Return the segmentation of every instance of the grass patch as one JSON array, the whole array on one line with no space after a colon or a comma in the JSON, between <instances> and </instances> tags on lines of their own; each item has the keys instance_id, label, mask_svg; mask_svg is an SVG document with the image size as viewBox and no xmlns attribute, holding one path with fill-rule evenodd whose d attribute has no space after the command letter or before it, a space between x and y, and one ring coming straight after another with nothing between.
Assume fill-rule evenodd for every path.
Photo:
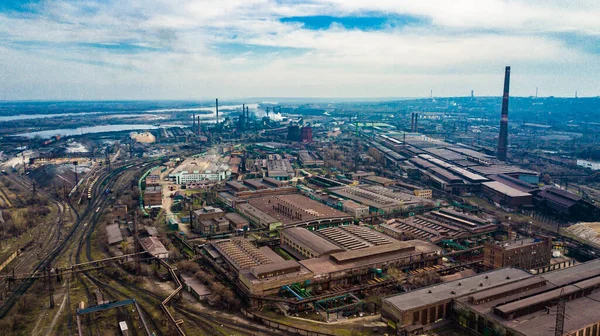
<instances>
[{"instance_id":1,"label":"grass patch","mask_svg":"<svg viewBox=\"0 0 600 336\"><path fill-rule=\"evenodd\" d=\"M293 257L284 250L279 247L278 247L274 249L276 253L286 260L295 260Z\"/></svg>"}]
</instances>

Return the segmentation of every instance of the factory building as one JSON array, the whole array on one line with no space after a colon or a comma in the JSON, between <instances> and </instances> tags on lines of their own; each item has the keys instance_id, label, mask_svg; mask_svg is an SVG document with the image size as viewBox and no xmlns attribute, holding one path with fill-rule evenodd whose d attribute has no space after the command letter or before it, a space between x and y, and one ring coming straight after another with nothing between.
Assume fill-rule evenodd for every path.
<instances>
[{"instance_id":1,"label":"factory building","mask_svg":"<svg viewBox=\"0 0 600 336\"><path fill-rule=\"evenodd\" d=\"M384 164L386 167L398 165L407 159L406 157L393 150L382 145L376 142L370 142L369 145L368 154L378 162Z\"/></svg>"},{"instance_id":2,"label":"factory building","mask_svg":"<svg viewBox=\"0 0 600 336\"><path fill-rule=\"evenodd\" d=\"M432 199L433 195L432 190L430 189L414 189L413 192L415 196L427 199Z\"/></svg>"},{"instance_id":3,"label":"factory building","mask_svg":"<svg viewBox=\"0 0 600 336\"><path fill-rule=\"evenodd\" d=\"M374 213L389 213L406 210L413 207L429 205L429 201L405 193L397 192L387 188L379 186L362 186L345 186L329 188L329 192L339 197L351 200L369 207L369 212Z\"/></svg>"},{"instance_id":4,"label":"factory building","mask_svg":"<svg viewBox=\"0 0 600 336\"><path fill-rule=\"evenodd\" d=\"M548 237L540 237L538 238L530 238L493 243L486 243L484 247L484 257L483 264L486 269L494 269L512 266L528 270L539 268L549 265L552 257L552 240Z\"/></svg>"},{"instance_id":5,"label":"factory building","mask_svg":"<svg viewBox=\"0 0 600 336\"><path fill-rule=\"evenodd\" d=\"M143 193L144 207L149 208L162 207L162 186L157 185L147 186Z\"/></svg>"},{"instance_id":6,"label":"factory building","mask_svg":"<svg viewBox=\"0 0 600 336\"><path fill-rule=\"evenodd\" d=\"M306 229L298 227L285 229L281 233L281 245L283 249L294 251L302 257L300 258L317 258L335 253L344 251L345 250L323 238Z\"/></svg>"},{"instance_id":7,"label":"factory building","mask_svg":"<svg viewBox=\"0 0 600 336\"><path fill-rule=\"evenodd\" d=\"M232 231L233 230L248 230L249 228L249 222L243 217L237 213L226 213L224 217L230 222Z\"/></svg>"},{"instance_id":8,"label":"factory building","mask_svg":"<svg viewBox=\"0 0 600 336\"><path fill-rule=\"evenodd\" d=\"M453 312L453 304L455 300L468 295L474 295L487 289L494 288L520 280L530 278L531 274L517 268L506 268L498 270L427 287L392 296L382 300L382 319L390 324L395 325L399 335L419 335L424 333L424 327L432 324L436 321L451 317Z\"/></svg>"},{"instance_id":9,"label":"factory building","mask_svg":"<svg viewBox=\"0 0 600 336\"><path fill-rule=\"evenodd\" d=\"M498 230L497 226L486 220L470 215L462 213L449 209L441 209L438 211L434 211L404 219L393 219L388 221L380 226L385 233L397 239L405 240L408 239L420 239L436 243L446 239L468 238L488 234Z\"/></svg>"},{"instance_id":10,"label":"factory building","mask_svg":"<svg viewBox=\"0 0 600 336\"><path fill-rule=\"evenodd\" d=\"M472 172L466 169L437 158L429 154L420 154L410 159L409 162L416 167L421 170L422 174L428 177L430 184L436 188L455 194L462 194L480 191L482 182L489 181L489 179L481 175ZM463 160L462 155L445 149L440 149L436 151L432 149L428 149L429 153L434 153L449 160L453 158L457 160ZM444 151L442 154L440 151Z\"/></svg>"},{"instance_id":11,"label":"factory building","mask_svg":"<svg viewBox=\"0 0 600 336\"><path fill-rule=\"evenodd\" d=\"M600 331L600 261L596 260L586 263L528 278L459 298L454 303L454 309L458 323L465 328L481 335L510 335L537 336L554 335L557 316L557 303L561 297L565 302L565 315L562 335L576 336L597 335Z\"/></svg>"},{"instance_id":12,"label":"factory building","mask_svg":"<svg viewBox=\"0 0 600 336\"><path fill-rule=\"evenodd\" d=\"M159 167L160 168L156 168L146 176L145 183L146 181L146 186L159 185L159 183L161 179L160 175L161 173L161 168Z\"/></svg>"},{"instance_id":13,"label":"factory building","mask_svg":"<svg viewBox=\"0 0 600 336\"><path fill-rule=\"evenodd\" d=\"M301 130L301 135L300 135L302 143L303 142L312 142L313 140L313 130L311 126L303 126Z\"/></svg>"},{"instance_id":14,"label":"factory building","mask_svg":"<svg viewBox=\"0 0 600 336\"><path fill-rule=\"evenodd\" d=\"M530 208L533 203L533 196L530 194L498 181L482 182L482 195L486 198L494 202L498 206L506 209L513 210L524 208Z\"/></svg>"},{"instance_id":15,"label":"factory building","mask_svg":"<svg viewBox=\"0 0 600 336\"><path fill-rule=\"evenodd\" d=\"M298 153L298 158L300 163L304 166L315 167L321 166L325 165L323 160L318 153L306 150L300 150Z\"/></svg>"},{"instance_id":16,"label":"factory building","mask_svg":"<svg viewBox=\"0 0 600 336\"><path fill-rule=\"evenodd\" d=\"M373 175L369 175L361 179L361 181L366 183L388 187L396 184L394 180L387 178L379 176Z\"/></svg>"},{"instance_id":17,"label":"factory building","mask_svg":"<svg viewBox=\"0 0 600 336\"><path fill-rule=\"evenodd\" d=\"M548 187L543 187L541 191L537 193L534 199L537 208L548 213L554 214L558 216L566 217L582 221L595 221L598 217L598 209L592 204L586 201L580 196L555 187L550 186Z\"/></svg>"},{"instance_id":18,"label":"factory building","mask_svg":"<svg viewBox=\"0 0 600 336\"><path fill-rule=\"evenodd\" d=\"M307 304L314 301L313 297L336 296L336 292L389 284L391 280L382 275L390 266L405 270L436 265L441 261L441 249L432 244L416 240L401 242L366 227L350 225L345 226L311 230L298 227L283 229L281 236L281 248L299 260L285 260L267 247L257 248L247 240L239 238L214 242L205 246L209 261L228 274L238 283L241 291L252 305L258 305L262 301L271 299L292 305ZM379 281L368 282L378 276L383 278Z\"/></svg>"},{"instance_id":19,"label":"factory building","mask_svg":"<svg viewBox=\"0 0 600 336\"><path fill-rule=\"evenodd\" d=\"M255 227L262 228L266 228L270 231L273 231L281 227L283 224L280 220L273 217L248 203L244 203L236 205L236 210L243 216L249 220L249 222L253 223Z\"/></svg>"},{"instance_id":20,"label":"factory building","mask_svg":"<svg viewBox=\"0 0 600 336\"><path fill-rule=\"evenodd\" d=\"M539 275L533 275L521 269L509 267L495 270L397 295L384 299L382 305L382 318L395 326L400 335L416 335L421 334L437 321L450 318L463 327L479 335L542 336L554 334L557 316L557 305L560 298L566 302L563 335L577 336L598 335L600 329L600 259Z\"/></svg>"},{"instance_id":21,"label":"factory building","mask_svg":"<svg viewBox=\"0 0 600 336\"><path fill-rule=\"evenodd\" d=\"M489 176L497 175L501 174L506 175L531 184L536 185L540 182L539 177L539 173L531 170L524 169L514 166L503 164L494 164L490 165L481 165L469 167L469 170L471 170L478 174L488 177Z\"/></svg>"},{"instance_id":22,"label":"factory building","mask_svg":"<svg viewBox=\"0 0 600 336\"><path fill-rule=\"evenodd\" d=\"M342 210L346 212L351 214L354 218L358 219L363 218L369 215L369 208L368 206L357 203L351 200L346 200L341 202L342 204Z\"/></svg>"},{"instance_id":23,"label":"factory building","mask_svg":"<svg viewBox=\"0 0 600 336\"><path fill-rule=\"evenodd\" d=\"M174 178L177 184L185 184L189 182L195 182L206 181L217 182L225 180L232 174L228 162L230 157L222 157L215 155L206 155L206 156L190 158L185 160L170 173L169 177Z\"/></svg>"},{"instance_id":24,"label":"factory building","mask_svg":"<svg viewBox=\"0 0 600 336\"><path fill-rule=\"evenodd\" d=\"M267 168L267 176L276 180L284 181L289 180L294 177L295 174L292 166L288 159L284 159L277 155L272 155L266 162Z\"/></svg>"},{"instance_id":25,"label":"factory building","mask_svg":"<svg viewBox=\"0 0 600 336\"><path fill-rule=\"evenodd\" d=\"M193 211L192 230L201 232L205 232L200 228L204 225L200 222L205 222L216 218L224 216L224 210L210 206L206 206L199 209Z\"/></svg>"},{"instance_id":26,"label":"factory building","mask_svg":"<svg viewBox=\"0 0 600 336\"><path fill-rule=\"evenodd\" d=\"M311 226L322 227L337 226L343 224L347 224L353 221L353 217L343 212L330 207L299 194L287 194L283 195L273 195L251 198L247 199L247 204L241 204L237 206L239 212L260 227L268 227L272 230L278 226Z\"/></svg>"},{"instance_id":27,"label":"factory building","mask_svg":"<svg viewBox=\"0 0 600 336\"><path fill-rule=\"evenodd\" d=\"M494 181L497 181L510 187L518 190L522 192L527 193L534 195L540 190L538 186L524 181L520 179L504 174L500 174L496 175L492 175L486 176Z\"/></svg>"}]
</instances>

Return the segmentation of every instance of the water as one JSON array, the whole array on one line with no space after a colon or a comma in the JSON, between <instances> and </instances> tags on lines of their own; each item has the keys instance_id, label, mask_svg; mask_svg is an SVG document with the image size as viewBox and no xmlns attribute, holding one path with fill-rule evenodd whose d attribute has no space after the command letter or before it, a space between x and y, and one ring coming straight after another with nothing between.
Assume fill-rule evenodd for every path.
<instances>
[{"instance_id":1,"label":"water","mask_svg":"<svg viewBox=\"0 0 600 336\"><path fill-rule=\"evenodd\" d=\"M17 103L0 102L0 122L53 118L59 118L73 116L93 116L98 115L107 118L146 116L156 114L189 113L190 119L194 113L202 119L216 117L215 105L206 107L199 107L195 104L191 103L176 103L160 102L156 103L144 102L124 102L119 104L110 102L59 102ZM242 104L219 105L220 114L227 115L233 112L234 114L241 109ZM249 107L250 112L260 118L265 115L265 111L256 103L245 104ZM280 114L271 113L273 119L280 119ZM20 114L7 115L18 111Z\"/></svg>"},{"instance_id":2,"label":"water","mask_svg":"<svg viewBox=\"0 0 600 336\"><path fill-rule=\"evenodd\" d=\"M150 130L160 128L157 126L146 124L123 124L121 125L107 125L88 127L84 127L69 129L59 129L40 131L16 134L15 136L20 136L28 138L32 138L39 137L43 139L46 139L56 135L65 136L69 136L86 134L115 132L135 130Z\"/></svg>"},{"instance_id":3,"label":"water","mask_svg":"<svg viewBox=\"0 0 600 336\"><path fill-rule=\"evenodd\" d=\"M88 112L86 113L73 113L51 114L37 114L23 115L25 114L18 115L4 116L0 116L0 122L20 120L39 119L48 118L63 117L79 115L89 115L100 114L104 112Z\"/></svg>"}]
</instances>

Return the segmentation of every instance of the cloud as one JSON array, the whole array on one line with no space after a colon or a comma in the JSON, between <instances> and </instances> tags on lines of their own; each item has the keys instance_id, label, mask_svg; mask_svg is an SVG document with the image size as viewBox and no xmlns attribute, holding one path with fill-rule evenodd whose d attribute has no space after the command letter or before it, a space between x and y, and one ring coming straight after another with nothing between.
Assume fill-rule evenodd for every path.
<instances>
[{"instance_id":1,"label":"cloud","mask_svg":"<svg viewBox=\"0 0 600 336\"><path fill-rule=\"evenodd\" d=\"M504 64L513 65L513 90L515 94L528 95L538 85L551 95L570 95L577 89L581 95L599 95L600 80L593 75L599 70L600 4L595 1L546 1L456 0L452 2L388 0L315 0L302 2L289 0L204 1L182 0L76 1L58 0L0 6L0 99L181 99L214 97L285 96L426 96L431 88L438 95L466 95L472 88L479 94L498 94Z\"/></svg>"}]
</instances>

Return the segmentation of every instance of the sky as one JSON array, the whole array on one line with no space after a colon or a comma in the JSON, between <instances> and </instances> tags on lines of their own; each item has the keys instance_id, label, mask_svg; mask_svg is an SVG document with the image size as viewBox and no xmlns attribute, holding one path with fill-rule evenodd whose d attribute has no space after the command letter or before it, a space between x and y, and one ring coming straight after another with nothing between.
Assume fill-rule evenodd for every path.
<instances>
[{"instance_id":1,"label":"sky","mask_svg":"<svg viewBox=\"0 0 600 336\"><path fill-rule=\"evenodd\" d=\"M600 1L595 0L313 0L163 0L44 0L34 1L0 0L0 100L48 100L192 99L262 97L428 97L431 89L434 96L467 96L473 89L476 96L499 96L502 92L504 66L511 65L511 96L533 96L538 86L540 96L593 96L600 96Z\"/></svg>"}]
</instances>

